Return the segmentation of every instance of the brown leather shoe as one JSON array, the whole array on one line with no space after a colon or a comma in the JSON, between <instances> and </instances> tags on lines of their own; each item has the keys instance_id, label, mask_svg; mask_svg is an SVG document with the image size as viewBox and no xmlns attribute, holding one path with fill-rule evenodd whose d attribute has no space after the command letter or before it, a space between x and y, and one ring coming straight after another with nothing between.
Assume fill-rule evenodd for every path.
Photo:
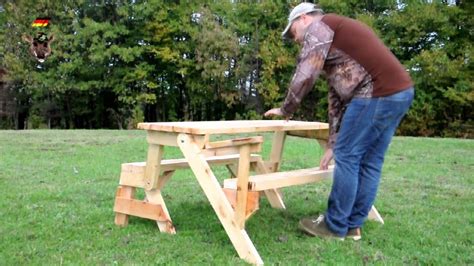
<instances>
[{"instance_id":1,"label":"brown leather shoe","mask_svg":"<svg viewBox=\"0 0 474 266\"><path fill-rule=\"evenodd\" d=\"M346 235L346 238L349 238L355 241L357 241L361 239L361 229L359 228L351 228L353 229L349 229Z\"/></svg>"},{"instance_id":2,"label":"brown leather shoe","mask_svg":"<svg viewBox=\"0 0 474 266\"><path fill-rule=\"evenodd\" d=\"M329 229L324 219L324 215L320 215L320 216L316 218L314 217L304 218L300 220L299 224L299 228L305 232L313 236L316 236L324 238L331 238L340 240L344 240L344 237L341 237L335 234L331 231Z\"/></svg>"}]
</instances>

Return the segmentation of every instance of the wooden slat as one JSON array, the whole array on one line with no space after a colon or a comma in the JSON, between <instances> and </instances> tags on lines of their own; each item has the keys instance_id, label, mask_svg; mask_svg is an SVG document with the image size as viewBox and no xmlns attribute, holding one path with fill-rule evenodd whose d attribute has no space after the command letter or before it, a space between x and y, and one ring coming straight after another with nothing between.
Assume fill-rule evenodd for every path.
<instances>
[{"instance_id":1,"label":"wooden slat","mask_svg":"<svg viewBox=\"0 0 474 266\"><path fill-rule=\"evenodd\" d=\"M154 204L138 200L119 197L115 197L115 202L114 211L119 213L136 216L143 218L159 221L163 221L164 222L168 220L163 214L163 210L161 206L162 205Z\"/></svg>"},{"instance_id":2,"label":"wooden slat","mask_svg":"<svg viewBox=\"0 0 474 266\"><path fill-rule=\"evenodd\" d=\"M327 127L326 129L310 130L294 130L288 131L288 135L306 138L317 139L327 140L329 137L329 130Z\"/></svg>"},{"instance_id":3,"label":"wooden slat","mask_svg":"<svg viewBox=\"0 0 474 266\"><path fill-rule=\"evenodd\" d=\"M202 154L207 157L214 156L234 155L239 154L239 147L235 146L234 147L230 146L231 147L215 148L210 148L202 150L201 153ZM262 145L262 144L251 145L250 152L253 153L260 153Z\"/></svg>"},{"instance_id":4,"label":"wooden slat","mask_svg":"<svg viewBox=\"0 0 474 266\"><path fill-rule=\"evenodd\" d=\"M134 163L125 163L121 165L120 185L136 187L141 188L145 188L145 172L146 162L136 162ZM178 169L190 168L188 163L187 163L186 159L170 159L166 160L161 160L161 170L164 173ZM214 165L236 164L240 155L236 154L233 155L217 156L209 157L205 157L209 164ZM252 154L251 157L251 161L253 162L260 158L260 155ZM162 175L158 180L157 187L161 181Z\"/></svg>"},{"instance_id":5,"label":"wooden slat","mask_svg":"<svg viewBox=\"0 0 474 266\"><path fill-rule=\"evenodd\" d=\"M324 129L328 128L328 123L296 121L274 120L243 120L239 121L216 121L182 122L169 122L147 123L139 123L137 128L147 130L195 134L232 134L236 133L281 131L298 130L311 130Z\"/></svg>"},{"instance_id":6,"label":"wooden slat","mask_svg":"<svg viewBox=\"0 0 474 266\"><path fill-rule=\"evenodd\" d=\"M212 142L206 143L205 146L206 149L211 148L220 148L238 146L249 144L258 144L263 142L263 137L261 136L255 136L253 137L239 138L227 140Z\"/></svg>"},{"instance_id":7,"label":"wooden slat","mask_svg":"<svg viewBox=\"0 0 474 266\"><path fill-rule=\"evenodd\" d=\"M330 166L328 170L319 170L319 168L313 168L305 169L283 172L279 172L267 174L251 176L249 178L249 190L254 191L261 191L297 185L299 185L316 182L326 179L332 178L333 172L333 166ZM236 179L228 179L224 181L224 188L236 188Z\"/></svg>"},{"instance_id":8,"label":"wooden slat","mask_svg":"<svg viewBox=\"0 0 474 266\"><path fill-rule=\"evenodd\" d=\"M177 141L177 133L165 132L151 131L147 131L147 141L149 144L153 144L169 146L178 146Z\"/></svg>"}]
</instances>

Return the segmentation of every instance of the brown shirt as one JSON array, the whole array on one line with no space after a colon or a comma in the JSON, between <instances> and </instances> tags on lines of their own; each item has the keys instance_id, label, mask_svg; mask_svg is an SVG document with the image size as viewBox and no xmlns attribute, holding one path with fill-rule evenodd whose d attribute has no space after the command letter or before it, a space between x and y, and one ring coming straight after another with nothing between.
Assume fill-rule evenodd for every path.
<instances>
[{"instance_id":1,"label":"brown shirt","mask_svg":"<svg viewBox=\"0 0 474 266\"><path fill-rule=\"evenodd\" d=\"M312 89L317 78L324 70L329 86L329 110L328 110L330 129L329 147L333 146L337 137L337 133L345 107L353 97L378 97L390 95L413 86L412 82L407 72L397 59L368 26L352 19L332 14L327 14L319 21L314 21L308 28L304 39L303 46L298 60L298 64L284 103L281 109L285 116L289 116L295 112L303 98Z\"/></svg>"}]
</instances>

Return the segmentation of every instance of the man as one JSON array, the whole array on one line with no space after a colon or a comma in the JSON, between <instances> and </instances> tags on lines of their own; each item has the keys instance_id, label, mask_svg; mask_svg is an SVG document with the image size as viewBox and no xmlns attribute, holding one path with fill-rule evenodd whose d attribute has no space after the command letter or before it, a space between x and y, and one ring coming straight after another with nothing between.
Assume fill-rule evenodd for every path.
<instances>
[{"instance_id":1,"label":"man","mask_svg":"<svg viewBox=\"0 0 474 266\"><path fill-rule=\"evenodd\" d=\"M302 45L297 67L282 108L270 109L264 116L284 116L288 120L295 111L306 94L312 89L317 78L324 70L329 86L329 116L330 134L328 148L320 162L320 169L327 169L330 161L335 158L334 178L326 213L316 218L304 218L299 223L300 228L311 235L325 237L360 239L360 230L374 202L378 187L385 153L400 121L410 107L414 94L413 83L402 65L369 27L355 20L333 14L324 14L320 8L310 3L301 3L290 12L288 24L282 35Z\"/></svg>"}]
</instances>

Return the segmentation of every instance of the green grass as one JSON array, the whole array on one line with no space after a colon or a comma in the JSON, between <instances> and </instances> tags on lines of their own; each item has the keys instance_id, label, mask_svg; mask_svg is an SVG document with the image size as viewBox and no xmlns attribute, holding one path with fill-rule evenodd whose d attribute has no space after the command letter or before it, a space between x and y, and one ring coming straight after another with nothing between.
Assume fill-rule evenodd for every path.
<instances>
[{"instance_id":1,"label":"green grass","mask_svg":"<svg viewBox=\"0 0 474 266\"><path fill-rule=\"evenodd\" d=\"M120 228L114 225L113 203L119 177L121 163L145 160L147 146L144 131L81 131L39 131L0 131L0 265L103 264L216 264L246 265L239 258L196 181L189 170L178 171L165 188L163 193L178 233L174 235L161 234L153 221L132 217L128 227ZM385 225L367 221L363 229L363 240L359 242L322 240L309 237L298 231L297 224L301 217L324 212L330 188L330 182L284 189L287 211L272 209L266 200L262 198L260 209L247 223L247 230L265 263L269 265L321 264L336 265L388 264L468 265L474 263L473 237L474 233L474 140L411 138L394 138L387 155L376 205L385 220ZM322 153L314 141L289 137L286 143L283 170L314 166ZM165 153L167 158L180 158L178 149L168 148ZM271 135L265 135L264 157L269 153ZM216 172L220 179L229 177L224 168L217 168Z\"/></svg>"}]
</instances>

